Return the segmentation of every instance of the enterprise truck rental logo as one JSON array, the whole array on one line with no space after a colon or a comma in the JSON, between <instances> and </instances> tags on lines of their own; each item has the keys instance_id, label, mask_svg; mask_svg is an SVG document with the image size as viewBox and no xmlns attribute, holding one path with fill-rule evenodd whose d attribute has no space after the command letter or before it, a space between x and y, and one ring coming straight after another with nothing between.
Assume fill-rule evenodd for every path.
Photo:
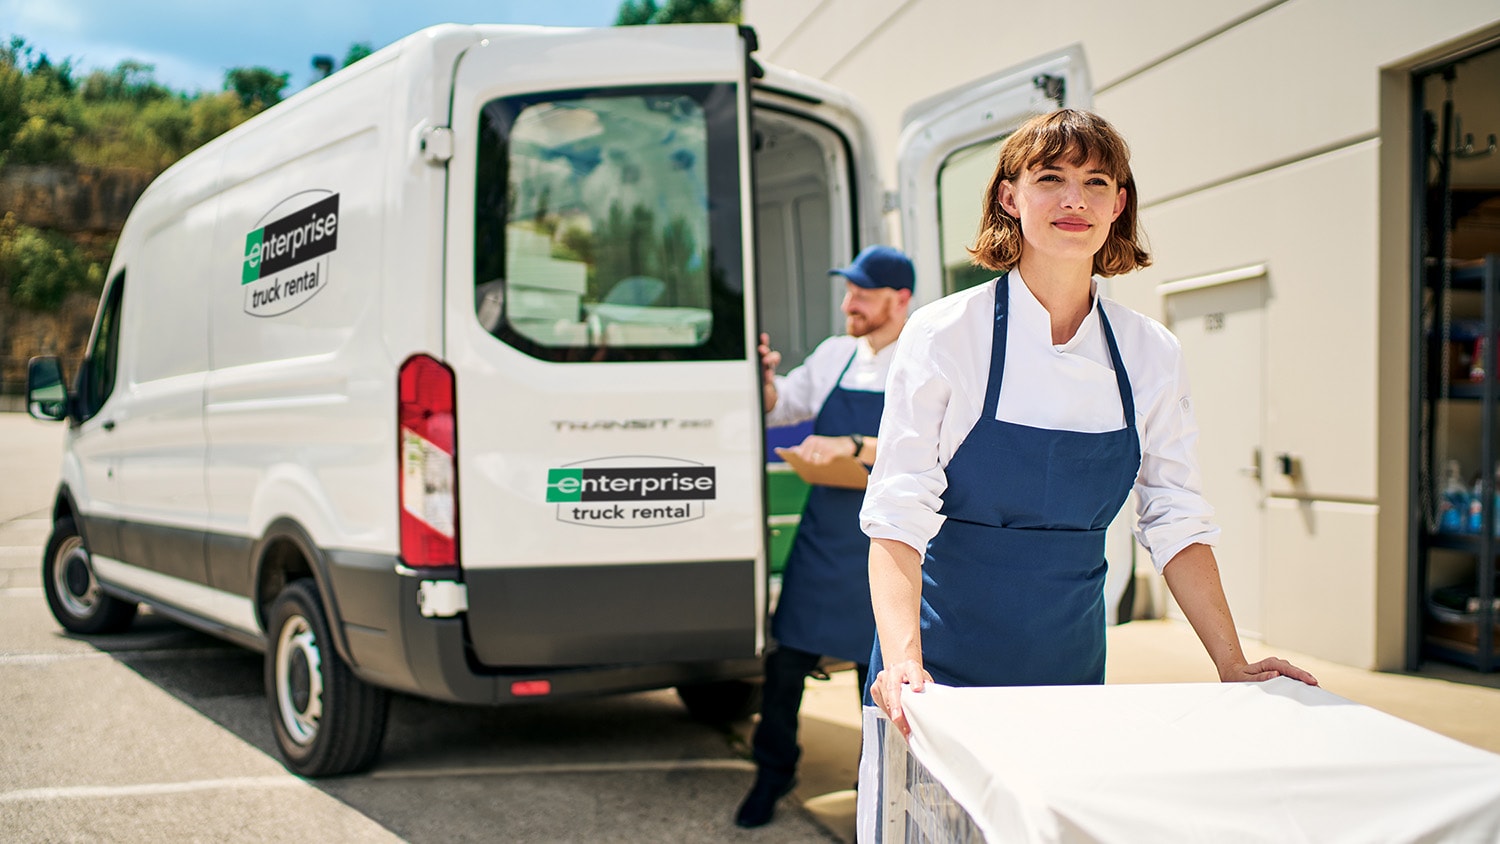
<instances>
[{"instance_id":1,"label":"enterprise truck rental logo","mask_svg":"<svg viewBox=\"0 0 1500 844\"><path fill-rule=\"evenodd\" d=\"M324 190L302 192L281 202L261 218L262 225L247 234L241 281L244 289L244 311L252 316L267 317L283 314L304 304L327 285L329 258L337 247L339 194ZM286 206L301 202L302 207L268 222L263 221ZM309 198L316 198L311 204L305 204Z\"/></svg>"},{"instance_id":2,"label":"enterprise truck rental logo","mask_svg":"<svg viewBox=\"0 0 1500 844\"><path fill-rule=\"evenodd\" d=\"M621 528L656 527L703 518L707 502L716 498L716 468L673 458L622 458L616 457L585 461L565 467L548 469L546 501L557 505L557 520L588 526ZM638 464L648 461L679 464L644 466Z\"/></svg>"}]
</instances>

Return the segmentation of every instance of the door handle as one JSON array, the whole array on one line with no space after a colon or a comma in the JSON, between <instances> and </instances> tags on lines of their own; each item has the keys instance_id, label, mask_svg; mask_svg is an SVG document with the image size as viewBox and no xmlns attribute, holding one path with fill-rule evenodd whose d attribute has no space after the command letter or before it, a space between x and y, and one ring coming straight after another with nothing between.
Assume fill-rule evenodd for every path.
<instances>
[{"instance_id":1,"label":"door handle","mask_svg":"<svg viewBox=\"0 0 1500 844\"><path fill-rule=\"evenodd\" d=\"M1259 448L1253 449L1252 460L1253 465L1246 467L1241 467L1237 470L1239 474L1256 480L1260 480L1262 476L1261 459L1261 453Z\"/></svg>"},{"instance_id":2,"label":"door handle","mask_svg":"<svg viewBox=\"0 0 1500 844\"><path fill-rule=\"evenodd\" d=\"M1295 455L1288 453L1282 453L1277 455L1277 459L1281 474L1287 477L1295 480L1300 473L1301 468L1300 463L1300 459Z\"/></svg>"},{"instance_id":3,"label":"door handle","mask_svg":"<svg viewBox=\"0 0 1500 844\"><path fill-rule=\"evenodd\" d=\"M109 419L100 424L102 428L107 431L111 431L116 427L116 423L113 419Z\"/></svg>"}]
</instances>

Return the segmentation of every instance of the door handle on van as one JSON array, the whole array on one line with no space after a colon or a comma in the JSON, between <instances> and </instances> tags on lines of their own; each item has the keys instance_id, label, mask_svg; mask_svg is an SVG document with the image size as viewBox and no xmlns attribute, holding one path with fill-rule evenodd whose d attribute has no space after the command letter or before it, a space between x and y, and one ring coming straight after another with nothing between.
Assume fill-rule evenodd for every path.
<instances>
[{"instance_id":1,"label":"door handle on van","mask_svg":"<svg viewBox=\"0 0 1500 844\"><path fill-rule=\"evenodd\" d=\"M109 419L100 424L102 428L107 431L111 431L115 428L116 424L115 420Z\"/></svg>"}]
</instances>

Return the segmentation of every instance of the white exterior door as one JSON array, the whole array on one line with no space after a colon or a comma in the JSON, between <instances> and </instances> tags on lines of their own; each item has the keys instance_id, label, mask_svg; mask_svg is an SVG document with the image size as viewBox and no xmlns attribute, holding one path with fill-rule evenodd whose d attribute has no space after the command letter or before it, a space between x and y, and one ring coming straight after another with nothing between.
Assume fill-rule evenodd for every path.
<instances>
[{"instance_id":1,"label":"white exterior door","mask_svg":"<svg viewBox=\"0 0 1500 844\"><path fill-rule=\"evenodd\" d=\"M1182 343L1200 436L1198 454L1205 495L1215 508L1215 519L1223 531L1222 540L1215 550L1226 595L1240 633L1257 638L1264 632L1262 562L1265 476L1276 471L1272 457L1262 453L1264 418L1264 333L1267 287L1263 272L1249 278L1195 288L1192 281L1164 284L1168 325ZM1172 613L1181 616L1174 603ZM1183 285L1173 293L1173 284Z\"/></svg>"}]
</instances>

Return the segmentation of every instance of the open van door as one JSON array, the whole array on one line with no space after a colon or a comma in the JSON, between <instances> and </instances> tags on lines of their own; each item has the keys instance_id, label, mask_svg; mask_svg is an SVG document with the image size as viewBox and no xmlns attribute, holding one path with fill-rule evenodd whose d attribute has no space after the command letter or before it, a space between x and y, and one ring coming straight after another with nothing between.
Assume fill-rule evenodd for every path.
<instances>
[{"instance_id":1,"label":"open van door","mask_svg":"<svg viewBox=\"0 0 1500 844\"><path fill-rule=\"evenodd\" d=\"M846 266L863 246L888 242L882 204L884 196L865 113L846 93L821 81L767 64L755 84L753 104L753 167L760 330L768 335L771 345L781 356L780 375L801 365L808 354L829 336L845 333L845 322L841 307L846 284L828 274L832 267ZM794 446L813 431L813 419L798 424L768 429L766 450L767 516L769 532L768 564L772 575L773 605L778 575L784 571L810 488L774 450L779 446Z\"/></svg>"},{"instance_id":2,"label":"open van door","mask_svg":"<svg viewBox=\"0 0 1500 844\"><path fill-rule=\"evenodd\" d=\"M979 224L982 195L995 166L998 144L1030 116L1060 108L1091 108L1092 88L1081 46L1075 44L914 104L903 114L903 129L898 148L898 186L904 247L917 269L916 297L923 303L991 279L993 273L971 265L964 246L971 245Z\"/></svg>"},{"instance_id":3,"label":"open van door","mask_svg":"<svg viewBox=\"0 0 1500 844\"><path fill-rule=\"evenodd\" d=\"M766 573L761 400L756 342L746 41L734 25L555 30L498 28L459 57L453 83L447 210L443 363L452 371L456 423L457 555L467 593L466 622L472 657L481 665L512 670L743 660L753 673L765 640Z\"/></svg>"},{"instance_id":4,"label":"open van door","mask_svg":"<svg viewBox=\"0 0 1500 844\"><path fill-rule=\"evenodd\" d=\"M916 298L922 303L990 280L995 273L973 265L965 247L972 244L979 225L983 193L996 165L998 144L1030 116L1062 108L1092 108L1092 85L1081 46L1075 44L914 104L903 116L903 129L898 148L898 182L904 246L917 268ZM1133 578L1134 543L1129 531L1129 505L1109 528L1105 550L1109 565L1105 588L1107 620L1115 624L1121 599ZM1100 293L1109 295L1106 284Z\"/></svg>"}]
</instances>

